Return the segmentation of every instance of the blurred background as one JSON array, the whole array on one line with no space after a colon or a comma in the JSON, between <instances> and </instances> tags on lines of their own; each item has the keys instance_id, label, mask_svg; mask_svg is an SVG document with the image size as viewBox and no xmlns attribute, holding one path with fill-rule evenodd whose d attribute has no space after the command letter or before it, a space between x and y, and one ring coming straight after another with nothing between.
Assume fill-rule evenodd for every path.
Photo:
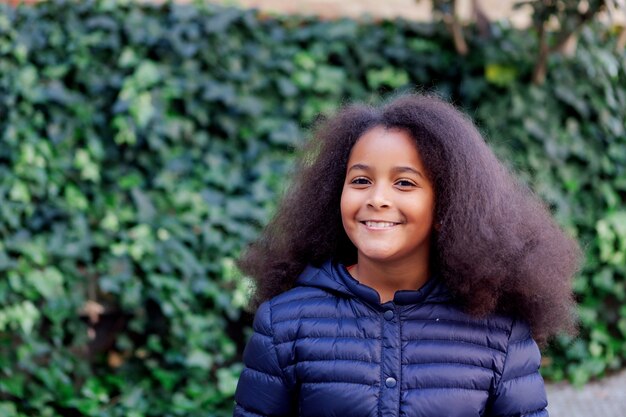
<instances>
[{"instance_id":1,"label":"blurred background","mask_svg":"<svg viewBox=\"0 0 626 417\"><path fill-rule=\"evenodd\" d=\"M560 223L585 249L585 262L574 283L581 329L577 338L559 337L545 350L542 371L556 400L563 391L591 406L611 400L617 416L626 416L623 384L626 349L626 31L624 0L452 1L342 1L140 2L125 0L56 0L25 3L13 0L0 4L0 417L47 416L230 416L243 348L250 333L252 313L245 309L252 287L236 268L235 259L268 221L288 181L293 161L314 122L349 101L377 102L401 91L437 92L473 116L493 149L540 195ZM555 409L552 416L580 415Z\"/></svg>"}]
</instances>

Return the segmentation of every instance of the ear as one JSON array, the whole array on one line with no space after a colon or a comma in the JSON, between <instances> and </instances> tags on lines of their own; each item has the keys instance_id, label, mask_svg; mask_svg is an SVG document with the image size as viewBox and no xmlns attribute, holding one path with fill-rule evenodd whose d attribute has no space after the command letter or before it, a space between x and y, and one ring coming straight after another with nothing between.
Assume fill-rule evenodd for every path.
<instances>
[{"instance_id":1,"label":"ear","mask_svg":"<svg viewBox=\"0 0 626 417\"><path fill-rule=\"evenodd\" d=\"M434 227L435 231L439 232L442 226L443 225L439 222L436 222L433 227Z\"/></svg>"}]
</instances>

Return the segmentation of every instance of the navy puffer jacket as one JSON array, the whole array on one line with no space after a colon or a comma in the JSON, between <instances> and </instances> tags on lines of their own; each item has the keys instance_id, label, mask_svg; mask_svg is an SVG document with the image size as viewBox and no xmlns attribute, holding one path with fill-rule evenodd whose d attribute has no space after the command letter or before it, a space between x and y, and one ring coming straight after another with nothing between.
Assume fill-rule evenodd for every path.
<instances>
[{"instance_id":1,"label":"navy puffer jacket","mask_svg":"<svg viewBox=\"0 0 626 417\"><path fill-rule=\"evenodd\" d=\"M381 417L402 416L431 417L516 416L547 417L545 388L539 372L540 354L526 324L504 316L492 316L481 319L472 318L453 305L449 293L440 281L431 278L419 291L398 291L392 301L381 304L376 291L355 281L342 265L327 262L320 268L308 267L297 281L296 287L261 305L255 317L253 335L244 352L245 366L236 391L234 416L294 416Z\"/></svg>"}]
</instances>

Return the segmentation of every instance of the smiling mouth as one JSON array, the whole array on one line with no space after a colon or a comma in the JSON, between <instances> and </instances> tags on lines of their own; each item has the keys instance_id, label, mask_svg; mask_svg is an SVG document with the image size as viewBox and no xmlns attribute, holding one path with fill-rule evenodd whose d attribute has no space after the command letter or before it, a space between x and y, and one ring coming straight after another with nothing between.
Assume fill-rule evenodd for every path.
<instances>
[{"instance_id":1,"label":"smiling mouth","mask_svg":"<svg viewBox=\"0 0 626 417\"><path fill-rule=\"evenodd\" d=\"M385 229L393 227L399 224L399 223L390 222L378 221L362 221L361 223L365 225L369 228L378 229Z\"/></svg>"}]
</instances>

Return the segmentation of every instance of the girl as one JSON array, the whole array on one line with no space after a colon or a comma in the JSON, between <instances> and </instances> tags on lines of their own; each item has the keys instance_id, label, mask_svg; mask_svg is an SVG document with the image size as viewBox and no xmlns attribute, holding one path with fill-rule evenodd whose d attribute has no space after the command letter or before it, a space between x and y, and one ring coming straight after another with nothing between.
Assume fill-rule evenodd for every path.
<instances>
[{"instance_id":1,"label":"girl","mask_svg":"<svg viewBox=\"0 0 626 417\"><path fill-rule=\"evenodd\" d=\"M240 267L257 281L256 302L262 302L254 320L254 333L244 352L245 365L236 392L235 416L417 416L421 417L520 416L547 416L544 383L538 371L541 357L535 341L543 343L558 331L573 331L574 324L570 282L579 260L577 243L565 236L536 197L514 180L492 153L472 123L451 106L434 97L411 95L400 97L382 107L353 106L345 109L321 128L299 164L292 185L273 220L240 260Z\"/></svg>"}]
</instances>

